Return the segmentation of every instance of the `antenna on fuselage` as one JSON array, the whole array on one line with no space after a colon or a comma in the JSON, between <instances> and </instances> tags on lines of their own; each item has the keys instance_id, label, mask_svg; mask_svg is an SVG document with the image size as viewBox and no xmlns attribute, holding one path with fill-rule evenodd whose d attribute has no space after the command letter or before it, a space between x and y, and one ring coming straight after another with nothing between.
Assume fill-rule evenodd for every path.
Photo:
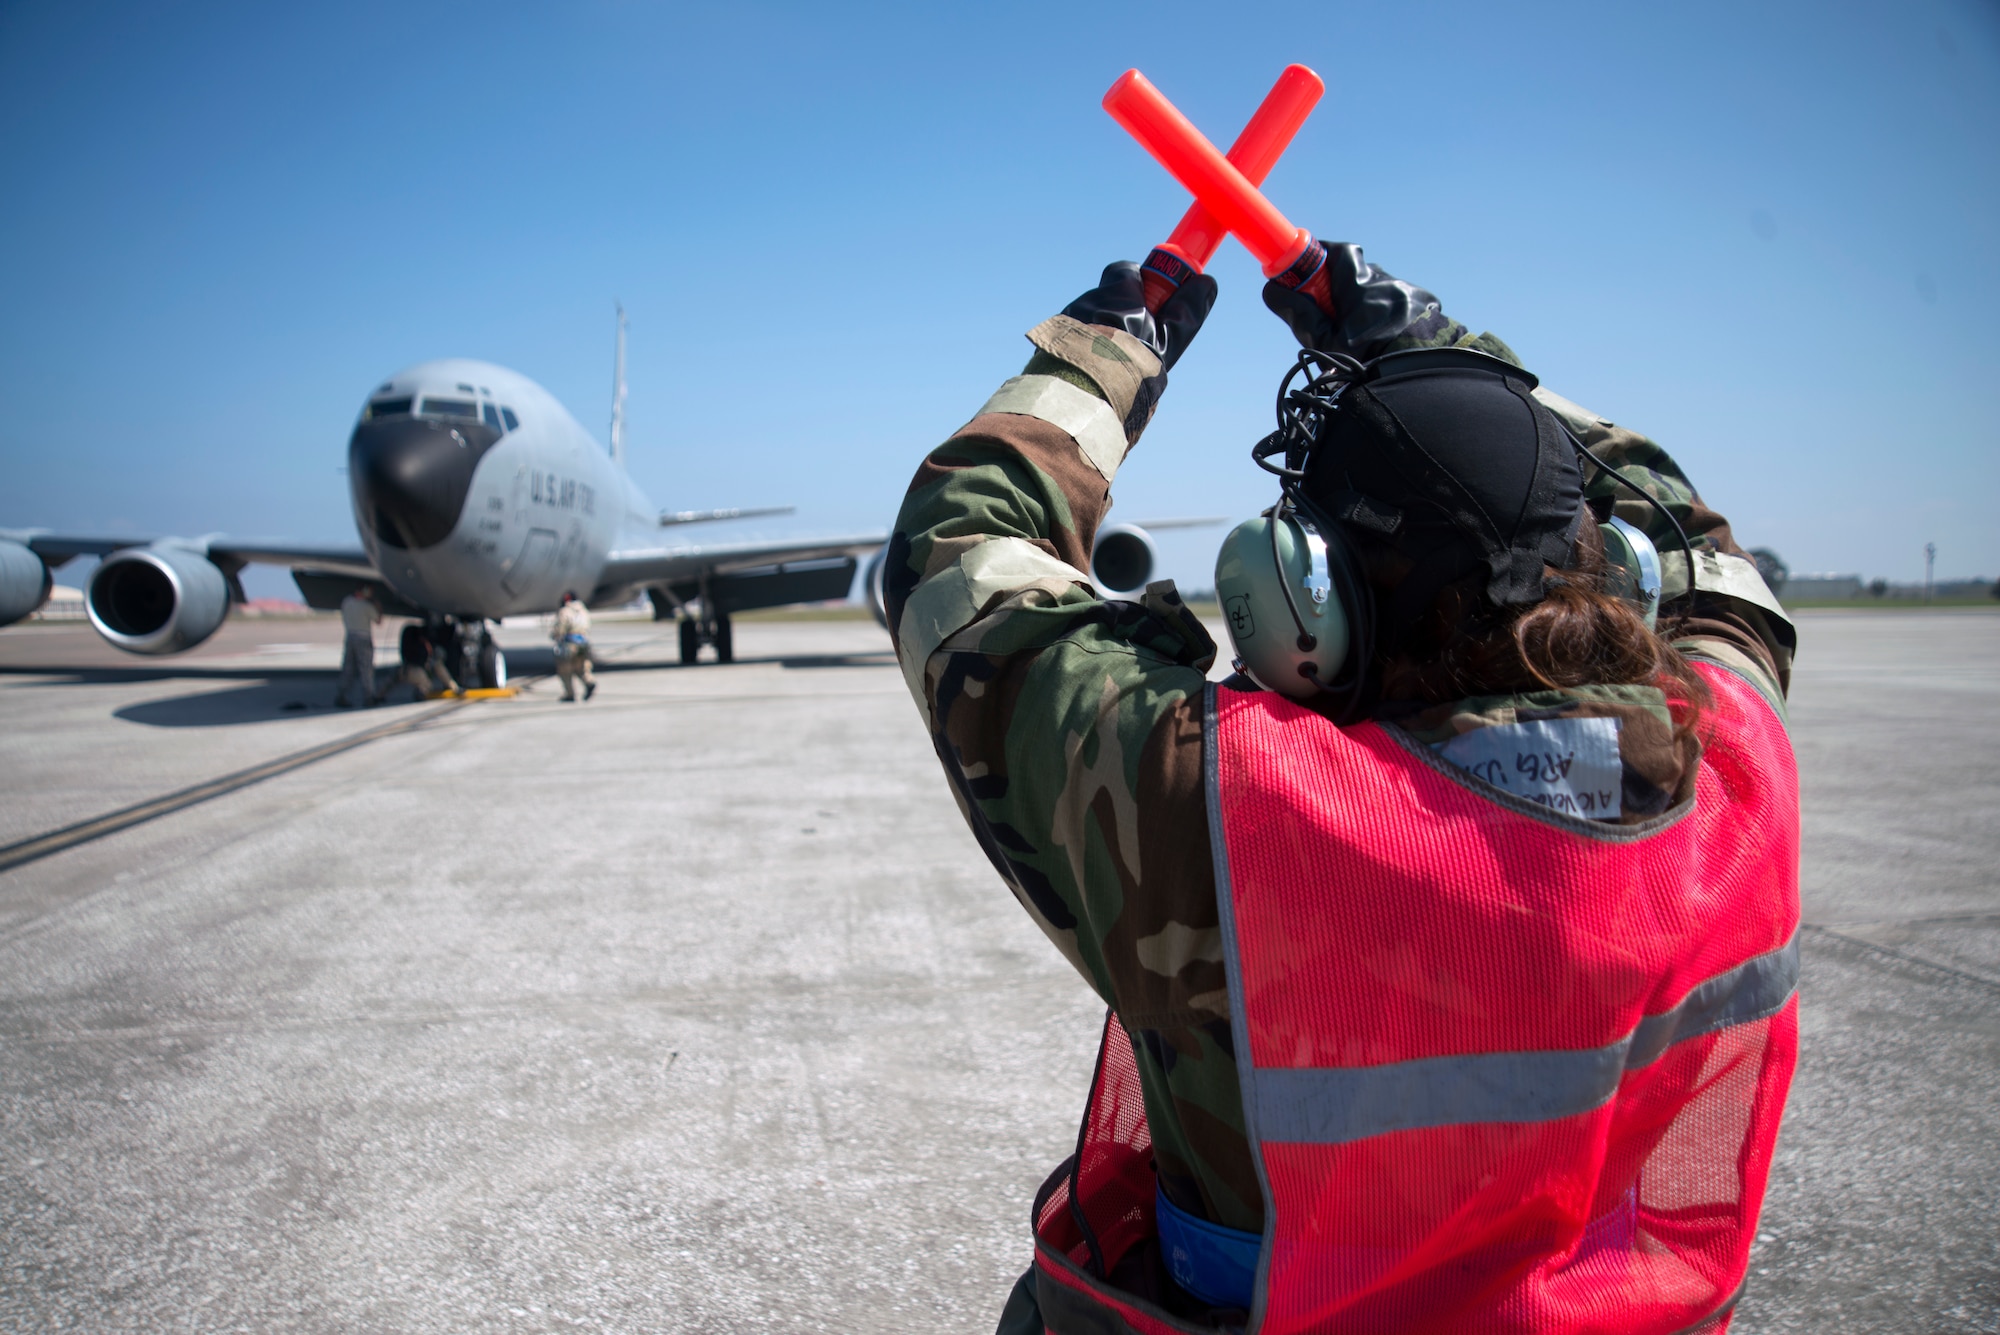
<instances>
[{"instance_id":1,"label":"antenna on fuselage","mask_svg":"<svg viewBox=\"0 0 2000 1335\"><path fill-rule=\"evenodd\" d=\"M610 430L610 454L615 463L622 469L626 463L624 432L624 408L627 391L626 384L626 352L627 318L620 302L617 307L616 349L614 379L614 392Z\"/></svg>"}]
</instances>

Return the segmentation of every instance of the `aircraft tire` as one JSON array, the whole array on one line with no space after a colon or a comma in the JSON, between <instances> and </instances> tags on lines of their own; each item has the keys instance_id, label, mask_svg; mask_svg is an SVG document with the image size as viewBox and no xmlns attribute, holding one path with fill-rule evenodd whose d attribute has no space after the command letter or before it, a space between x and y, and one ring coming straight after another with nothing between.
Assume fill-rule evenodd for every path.
<instances>
[{"instance_id":1,"label":"aircraft tire","mask_svg":"<svg viewBox=\"0 0 2000 1335\"><path fill-rule=\"evenodd\" d=\"M445 668L454 682L465 682L468 678L466 662L467 655L464 629L451 618L441 618L436 633L443 656Z\"/></svg>"},{"instance_id":2,"label":"aircraft tire","mask_svg":"<svg viewBox=\"0 0 2000 1335\"><path fill-rule=\"evenodd\" d=\"M504 653L488 636L482 639L478 654L478 676L482 689L498 689L505 686L507 679L507 671Z\"/></svg>"},{"instance_id":3,"label":"aircraft tire","mask_svg":"<svg viewBox=\"0 0 2000 1335\"><path fill-rule=\"evenodd\" d=\"M683 617L679 623L679 643L680 661L683 666L693 666L697 664L700 645L699 629L697 623L690 618Z\"/></svg>"},{"instance_id":4,"label":"aircraft tire","mask_svg":"<svg viewBox=\"0 0 2000 1335\"><path fill-rule=\"evenodd\" d=\"M717 615L714 640L717 654L717 662L726 664L733 662L733 634L730 620L727 615Z\"/></svg>"}]
</instances>

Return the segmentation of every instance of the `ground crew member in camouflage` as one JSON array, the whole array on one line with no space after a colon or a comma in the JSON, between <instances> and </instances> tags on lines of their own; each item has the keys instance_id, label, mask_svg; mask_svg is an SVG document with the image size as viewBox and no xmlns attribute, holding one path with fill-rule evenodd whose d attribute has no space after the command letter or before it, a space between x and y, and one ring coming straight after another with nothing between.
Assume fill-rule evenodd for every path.
<instances>
[{"instance_id":1,"label":"ground crew member in camouflage","mask_svg":"<svg viewBox=\"0 0 2000 1335\"><path fill-rule=\"evenodd\" d=\"M350 708L350 694L357 695L361 706L372 706L380 702L375 681L373 628L383 617L372 586L361 585L344 598L339 608L343 629L343 654L335 702L338 708Z\"/></svg>"},{"instance_id":2,"label":"ground crew member in camouflage","mask_svg":"<svg viewBox=\"0 0 2000 1335\"><path fill-rule=\"evenodd\" d=\"M990 861L1036 923L1106 1002L1134 1041L1162 1193L1185 1212L1235 1230L1261 1231L1264 1205L1243 1123L1203 789L1202 690L1217 647L1168 582L1150 586L1138 603L1105 600L1090 584L1091 547L1118 467L1154 412L1169 371L1215 300L1213 280L1195 278L1154 318L1144 314L1136 265L1108 267L1099 287L1027 334L1035 349L1025 368L918 468L896 522L885 568L885 606L905 679L925 718L954 795ZM1597 455L1668 508L1696 552L1692 606L1670 629L1675 648L1742 673L1782 712L1794 640L1792 627L1728 529L1658 444L1551 394L1536 394ZM1605 685L1440 701L1397 720L1420 740L1432 743L1521 716L1616 717L1626 785L1621 821L1646 821L1691 792L1697 755L1677 741L1662 691L1649 685ZM1436 298L1365 261L1358 246L1329 246L1338 321L1287 289L1267 284L1265 300L1305 345L1365 360L1408 347L1468 347L1520 364L1506 344L1445 317ZM1673 527L1646 504L1600 475L1585 498L1612 497L1617 515L1647 532L1662 552L1669 601L1688 586ZM1041 1331L1030 1275L1011 1298L1001 1330ZM1241 457L1221 442L1218 466Z\"/></svg>"},{"instance_id":3,"label":"ground crew member in camouflage","mask_svg":"<svg viewBox=\"0 0 2000 1335\"><path fill-rule=\"evenodd\" d=\"M551 631L554 644L555 666L563 691L562 699L567 702L575 702L575 683L580 680L584 689L583 699L587 701L593 696L596 688L592 667L588 634L590 627L589 612L573 592L565 592Z\"/></svg>"},{"instance_id":4,"label":"ground crew member in camouflage","mask_svg":"<svg viewBox=\"0 0 2000 1335\"><path fill-rule=\"evenodd\" d=\"M399 680L411 686L414 700L421 701L434 693L455 694L460 689L444 664L443 658L433 637L432 627L424 621L413 621L405 623L399 638L399 654L401 661Z\"/></svg>"}]
</instances>

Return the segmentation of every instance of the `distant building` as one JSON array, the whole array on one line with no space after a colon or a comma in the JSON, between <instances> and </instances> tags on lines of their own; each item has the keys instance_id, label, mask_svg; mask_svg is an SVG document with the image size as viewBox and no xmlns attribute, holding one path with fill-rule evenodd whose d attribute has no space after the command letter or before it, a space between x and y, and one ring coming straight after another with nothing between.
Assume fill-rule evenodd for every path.
<instances>
[{"instance_id":1,"label":"distant building","mask_svg":"<svg viewBox=\"0 0 2000 1335\"><path fill-rule=\"evenodd\" d=\"M1782 601L1789 605L1852 599L1860 601L1921 602L1926 597L1923 583L1892 583L1885 579L1864 580L1860 575L1823 573L1792 576L1783 588ZM1931 588L1931 597L1935 600L1963 601L1969 599L1996 597L1994 582L1981 576L1970 579L1937 580Z\"/></svg>"},{"instance_id":2,"label":"distant building","mask_svg":"<svg viewBox=\"0 0 2000 1335\"><path fill-rule=\"evenodd\" d=\"M1861 595L1866 584L1859 574L1804 573L1790 575L1782 588L1785 602L1832 600L1852 598Z\"/></svg>"},{"instance_id":3,"label":"distant building","mask_svg":"<svg viewBox=\"0 0 2000 1335\"><path fill-rule=\"evenodd\" d=\"M57 584L51 588L49 597L42 607L31 615L31 620L58 621L81 621L87 619L83 590L69 586Z\"/></svg>"}]
</instances>

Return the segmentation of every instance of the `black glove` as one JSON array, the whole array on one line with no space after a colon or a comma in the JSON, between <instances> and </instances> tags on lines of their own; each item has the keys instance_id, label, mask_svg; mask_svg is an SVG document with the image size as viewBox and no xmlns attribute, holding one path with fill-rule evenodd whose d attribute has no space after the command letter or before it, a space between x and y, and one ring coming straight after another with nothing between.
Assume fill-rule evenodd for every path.
<instances>
[{"instance_id":1,"label":"black glove","mask_svg":"<svg viewBox=\"0 0 2000 1335\"><path fill-rule=\"evenodd\" d=\"M1326 245L1328 279L1336 315L1330 318L1309 296L1272 281L1263 288L1264 303L1287 324L1303 347L1348 355L1364 361L1380 355L1394 339L1412 334L1422 338L1440 331L1450 324L1433 293L1398 279L1364 259L1359 245L1339 243Z\"/></svg>"},{"instance_id":2,"label":"black glove","mask_svg":"<svg viewBox=\"0 0 2000 1335\"><path fill-rule=\"evenodd\" d=\"M1170 370L1198 331L1215 302L1219 288L1214 278L1200 273L1186 280L1155 314L1146 310L1139 264L1121 260L1105 267L1098 286L1066 306L1061 313L1085 323L1122 328L1159 355L1163 371Z\"/></svg>"}]
</instances>

